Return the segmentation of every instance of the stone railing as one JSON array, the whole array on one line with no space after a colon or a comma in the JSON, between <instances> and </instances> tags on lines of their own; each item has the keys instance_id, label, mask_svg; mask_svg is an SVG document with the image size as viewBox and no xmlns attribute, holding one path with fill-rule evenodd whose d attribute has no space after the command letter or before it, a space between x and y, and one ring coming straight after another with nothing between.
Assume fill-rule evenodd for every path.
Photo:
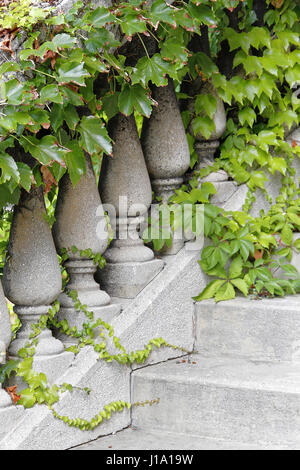
<instances>
[{"instance_id":1,"label":"stone railing","mask_svg":"<svg viewBox=\"0 0 300 470\"><path fill-rule=\"evenodd\" d=\"M68 290L76 290L80 301L99 318L110 321L121 312L120 299L133 299L149 284L164 267L164 263L150 248L145 246L140 233L140 226L148 216L147 212L152 202L152 191L165 202L175 189L181 186L190 164L190 153L172 80L167 86L153 89L153 95L158 104L150 118L145 120L140 141L134 116L126 117L120 114L111 120L109 130L113 143L113 158L105 156L98 189L89 155L87 158L87 171L74 188L67 173L60 181L55 216L55 221L52 231L45 217L46 210L41 186L28 192L22 191L19 203L14 209L6 263L2 282L4 291L0 290L1 313L0 320L0 351L1 363L5 362L7 347L10 358L17 358L19 350L28 343L32 323L37 323L42 315L46 314L54 300L59 298L60 303L59 320L66 319L71 327L75 326L80 329L86 318L74 308L73 301L62 290L61 272L57 254L65 247L69 256L65 266L69 276ZM73 339L45 329L40 335L34 358L34 370L46 372L50 383L60 376L73 361L73 353L65 351L64 345L68 346ZM9 318L4 295L14 304L14 310L23 325L11 343ZM105 214L107 207L112 207L116 213L115 236L108 249L108 229ZM104 254L107 261L105 268L96 272L96 266L89 257L80 256L79 251L89 249L94 253ZM181 240L170 249L163 254L174 254L182 248L185 241ZM1 391L0 406L8 406L8 395ZM128 204L124 208L120 202L124 198Z\"/></svg>"},{"instance_id":2,"label":"stone railing","mask_svg":"<svg viewBox=\"0 0 300 470\"><path fill-rule=\"evenodd\" d=\"M19 203L14 209L6 263L0 291L0 365L5 364L7 358L18 359L18 351L29 343L32 323L38 323L41 316L47 313L53 301L59 298L60 303L59 320L66 319L71 327L81 328L85 320L84 314L75 310L72 299L62 291L61 271L57 254L62 248L66 248L69 256L65 266L69 276L68 290L76 290L80 301L99 318L109 321L120 313L121 305L115 298L133 299L163 269L164 263L150 248L145 246L139 232L152 201L152 190L165 201L168 195L182 183L184 174L189 168L190 158L188 145L172 81L167 87L153 90L158 105L150 119L145 124L141 143L138 134L134 116L117 115L110 123L110 134L114 142L113 153L115 158L105 157L98 189L89 156L86 157L88 169L74 189L67 173L60 182L54 225L52 231L46 219L46 211L42 188L34 188L28 193L22 189ZM34 358L34 370L45 372L51 384L73 363L74 355L64 349L73 339L45 328L40 335ZM11 341L10 322L5 297L11 301L22 325L15 338ZM116 236L108 248L108 231L104 208L108 205L114 208L116 216L114 229ZM89 250L96 254L104 254L107 261L105 268L96 272L96 266L91 258L79 256L79 251ZM50 5L66 11L73 5L74 0L57 0ZM3 391L0 384L0 408L12 404L8 394ZM21 36L15 39L12 46L17 56L25 37ZM119 199L125 197L129 207L120 210ZM0 64L12 57L1 52ZM95 0L95 6L110 3L103 0ZM37 2L39 6L48 7L47 2ZM177 247L177 251L183 246L183 242ZM25 385L19 382L20 389ZM75 246L78 251L71 250Z\"/></svg>"},{"instance_id":3,"label":"stone railing","mask_svg":"<svg viewBox=\"0 0 300 470\"><path fill-rule=\"evenodd\" d=\"M141 140L138 135L134 115L126 117L120 114L111 119L109 132L113 142L113 157L104 157L98 189L89 156L87 156L87 172L74 188L67 173L60 181L55 216L56 220L52 230L45 218L46 210L41 187L33 189L29 193L22 191L19 204L14 208L7 258L2 282L4 293L0 282L0 364L5 363L7 349L10 358L18 358L18 351L28 343L32 323L37 323L42 315L46 314L53 301L59 297L60 303L59 320L66 319L71 327L81 328L85 320L84 315L76 310L70 297L62 291L61 273L57 253L66 247L69 257L65 265L69 276L68 290L76 290L80 301L99 318L110 321L120 313L120 299L133 299L151 282L164 267L164 263L150 248L145 246L140 234L140 227L145 219L152 201L152 192L164 202L189 178L190 152L172 80L165 87L153 88L153 97L158 103L149 119L144 121ZM45 372L51 384L71 365L74 358L73 353L64 350L73 340L56 332L45 329L40 335L34 361L35 370ZM208 141L200 135L196 136L196 148L199 158L198 168L211 164L226 126L226 121L223 103L218 98L218 106L214 118L216 130ZM22 325L15 339L11 342L9 315L6 305L5 297L11 301ZM210 174L210 181L217 184L220 192L223 184L224 192L230 192L232 184L224 171ZM104 254L107 261L105 268L97 271L94 263L89 257L80 256L79 252L89 249L94 253ZM116 235L108 248L108 230L105 212L109 206L113 208L116 216L114 228ZM184 239L175 241L170 249L163 250L165 255L174 255L184 246ZM10 397L0 389L0 408L10 406ZM59 5L66 7L74 2L70 0L63 0ZM201 93L210 93L214 91L201 88ZM125 198L127 203L124 207L119 201Z\"/></svg>"}]
</instances>

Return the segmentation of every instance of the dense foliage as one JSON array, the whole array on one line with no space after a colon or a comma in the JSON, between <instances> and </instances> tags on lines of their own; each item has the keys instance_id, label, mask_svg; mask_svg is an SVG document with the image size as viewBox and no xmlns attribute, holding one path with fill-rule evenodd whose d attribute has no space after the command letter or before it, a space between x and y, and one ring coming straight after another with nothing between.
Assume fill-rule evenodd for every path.
<instances>
[{"instance_id":1,"label":"dense foliage","mask_svg":"<svg viewBox=\"0 0 300 470\"><path fill-rule=\"evenodd\" d=\"M6 50L11 50L11 41L22 28L27 30L28 38L22 46L18 61L5 62L0 69L1 77L7 79L1 85L1 173L0 202L17 201L20 185L28 191L37 172L22 162L16 161L6 151L18 144L40 164L49 168L57 182L66 166L75 185L85 168L82 149L97 157L102 152L111 153L111 145L104 123L119 111L127 115L135 111L149 117L154 104L148 87L150 83L160 86L166 85L168 75L179 83L199 77L212 82L225 103L239 109L228 121L227 137L222 147L221 158L222 164L239 183L248 182L250 187L263 187L265 177L260 169L265 166L272 172L286 173L287 160L279 156L283 152L291 154L291 150L284 140L285 126L289 128L298 121L299 101L291 89L300 76L299 53L299 5L286 0L280 10L271 6L264 15L264 26L254 26L257 18L252 8L253 1L201 1L168 5L162 0L155 1L149 10L137 0L108 8L102 7L91 10L80 1L66 14L48 15L36 32L33 23L46 16L45 10L31 7L31 0L21 0L16 8L11 2L11 15L4 14L1 23ZM197 117L192 127L208 138L214 128L212 119L216 106L216 99L212 96L199 96L196 102ZM192 36L201 33L203 24L209 26L212 59L203 52L192 52L188 49ZM225 40L234 54L232 64L234 75L228 79L217 67L218 55ZM137 37L146 53L132 66L123 54L121 44ZM238 4L239 8L237 31L232 28L225 9L233 10ZM156 52L148 53L145 41L150 36L157 45ZM84 15L78 16L79 8L84 8ZM79 112L77 108L85 108L85 112Z\"/></svg>"},{"instance_id":2,"label":"dense foliage","mask_svg":"<svg viewBox=\"0 0 300 470\"><path fill-rule=\"evenodd\" d=\"M3 263L11 219L10 206L18 202L21 190L30 191L32 185L44 185L49 222L53 222L53 212L59 180L67 170L74 186L85 172L85 151L91 156L96 175L100 172L103 153L111 154L112 147L107 128L108 121L118 112L128 115L134 113L140 128L144 117L149 117L155 102L151 95L152 85L165 86L169 77L174 80L190 145L192 169L198 159L193 144L198 133L208 140L214 130L214 119L219 95L226 105L227 127L214 167L201 169L200 177L222 168L239 184L247 184L250 191L242 212L226 212L208 202L216 190L211 183L204 183L199 189L197 178L176 192L171 202L192 206L191 216L185 228L193 228L197 204L204 204L204 232L211 242L202 252L200 264L205 273L214 278L196 300L214 297L216 301L234 298L237 289L245 295L270 296L296 292L300 289L299 273L290 263L293 251L300 249L300 241L293 235L300 230L300 211L299 192L292 161L300 155L300 142L286 143L286 136L299 122L300 100L296 91L300 81L300 3L290 0L201 0L177 1L170 5L163 0L155 0L151 5L139 0L116 2L110 7L94 7L85 1L78 1L65 15L56 8L56 0L50 1L47 9L40 9L33 0L0 0L0 48L9 58L0 67L1 82L0 99L0 205L2 213L0 231ZM42 317L38 325L33 325L29 344L20 353L21 361L10 361L0 372L0 383L14 371L27 382L28 387L18 396L14 387L10 391L15 401L29 408L36 403L47 403L51 409L62 391L75 391L71 384L49 387L46 376L32 371L32 361L40 331L50 323L78 340L79 346L92 345L101 359L123 363L143 362L155 347L175 347L158 338L151 340L144 350L127 353L115 336L111 326L99 320L95 323L93 314L80 304L76 292L70 292L77 309L83 311L88 319L82 331L72 330L64 320L59 326L54 318L59 306L56 302L48 314ZM265 195L272 206L268 213L254 219L249 212L257 189L264 191L267 178L276 173L281 175L282 186L276 202ZM120 401L108 405L90 421L53 414L68 424L84 430L93 429L114 412L121 411L131 404ZM195 81L211 85L212 94L191 93ZM108 352L105 332L119 351L115 354ZM101 342L96 342L93 333L96 326L102 328ZM152 240L157 249L169 240ZM97 262L103 262L97 254L88 253ZM195 102L194 112L190 112L189 101Z\"/></svg>"},{"instance_id":3,"label":"dense foliage","mask_svg":"<svg viewBox=\"0 0 300 470\"><path fill-rule=\"evenodd\" d=\"M0 178L0 205L6 208L8 203L17 203L22 187L28 192L32 185L44 185L51 205L59 179L67 169L74 186L85 171L84 151L91 155L95 170L99 174L103 152L111 155L112 148L106 124L118 111L129 116L134 112L140 123L143 116L149 117L155 103L151 96L151 86L165 86L169 77L173 78L183 104L182 115L186 127L193 130L188 135L193 166L197 159L193 146L197 132L208 139L214 130L213 118L217 105L216 93L195 95L195 113L189 112L189 88L196 80L209 83L227 106L227 128L214 169L223 168L239 184L246 183L250 190L244 213L226 214L210 205L208 196L193 196L189 188L182 188L174 200L179 203L206 203L205 235L212 239L213 245L203 251L201 265L207 274L228 280L225 270L229 257L239 268L238 282L229 273L230 282L217 282L198 299L217 293L217 301L234 296L233 285L246 294L250 288L262 288L259 281L270 281L268 291L271 295L295 291L298 281L274 283L270 265L279 243L279 255L291 258L292 234L299 229L299 206L293 159L300 154L298 141L291 146L285 140L290 129L299 123L299 98L295 91L300 79L299 17L300 3L289 0L272 0L264 2L229 0L175 2L171 5L159 0L149 5L139 0L115 3L110 7L101 6L94 8L87 2L79 1L65 14L55 7L55 1L46 9L41 9L31 0L16 2L3 1L0 13L1 48L13 59L1 64ZM282 174L282 191L270 213L257 220L248 215L257 188L264 190L268 175ZM7 237L9 215L3 210L3 251ZM15 54L13 46L26 32L26 39ZM202 170L202 176L210 172L209 168Z\"/></svg>"}]
</instances>

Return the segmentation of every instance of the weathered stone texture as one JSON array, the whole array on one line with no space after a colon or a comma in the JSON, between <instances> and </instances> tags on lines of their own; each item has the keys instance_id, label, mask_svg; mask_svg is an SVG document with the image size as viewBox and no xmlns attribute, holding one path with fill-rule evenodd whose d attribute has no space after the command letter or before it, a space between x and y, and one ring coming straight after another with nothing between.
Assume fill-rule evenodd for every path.
<instances>
[{"instance_id":1,"label":"weathered stone texture","mask_svg":"<svg viewBox=\"0 0 300 470\"><path fill-rule=\"evenodd\" d=\"M160 196L167 200L174 190L180 186L183 180L184 173L188 170L190 162L190 154L185 132L174 88L173 82L170 78L168 85L164 87L154 87L152 95L158 105L154 107L150 119L146 120L143 127L141 140L148 170L151 178L153 190Z\"/></svg>"},{"instance_id":2,"label":"weathered stone texture","mask_svg":"<svg viewBox=\"0 0 300 470\"><path fill-rule=\"evenodd\" d=\"M32 190L30 194L23 191L19 205L15 207L13 220L11 228L7 260L4 270L3 285L4 291L8 299L16 305L24 306L49 305L57 298L62 286L61 275L57 256L49 224L45 219L46 213L42 190L42 187Z\"/></svg>"}]
</instances>

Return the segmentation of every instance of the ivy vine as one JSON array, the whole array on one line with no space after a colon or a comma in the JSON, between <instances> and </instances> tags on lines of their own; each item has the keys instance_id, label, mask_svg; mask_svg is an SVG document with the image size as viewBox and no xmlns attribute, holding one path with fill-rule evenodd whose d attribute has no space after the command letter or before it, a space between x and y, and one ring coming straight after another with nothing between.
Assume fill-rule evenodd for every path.
<instances>
[{"instance_id":1,"label":"ivy vine","mask_svg":"<svg viewBox=\"0 0 300 470\"><path fill-rule=\"evenodd\" d=\"M90 421L80 418L71 418L59 415L52 406L60 400L60 394L67 391L72 392L79 390L90 394L91 390L87 387L81 388L68 383L50 386L45 374L34 371L33 364L34 356L41 331L47 327L55 327L62 333L75 339L78 344L65 349L77 354L85 346L92 346L99 355L98 359L108 362L116 361L121 364L143 363L150 355L154 348L168 347L188 353L188 351L178 346L171 345L162 338L153 338L143 349L127 353L125 349L121 344L119 338L114 335L113 326L99 318L95 320L93 312L87 310L86 306L80 303L76 290L66 292L73 301L75 310L84 312L86 320L81 331L74 327L70 327L66 319L58 321L56 315L60 308L59 302L55 301L47 313L41 316L38 323L31 325L31 332L28 343L18 351L19 360L10 360L0 368L0 383L11 377L20 377L29 386L17 393L17 386L6 387L15 404L22 405L26 408L30 408L37 404L46 404L52 412L54 417L61 420L70 426L85 430L92 430L105 420L110 418L112 413L119 412L132 407L159 404L159 399L148 400L141 402L131 403L120 400L109 403L94 417ZM107 336L112 339L114 347L121 352L113 355L107 350Z\"/></svg>"}]
</instances>

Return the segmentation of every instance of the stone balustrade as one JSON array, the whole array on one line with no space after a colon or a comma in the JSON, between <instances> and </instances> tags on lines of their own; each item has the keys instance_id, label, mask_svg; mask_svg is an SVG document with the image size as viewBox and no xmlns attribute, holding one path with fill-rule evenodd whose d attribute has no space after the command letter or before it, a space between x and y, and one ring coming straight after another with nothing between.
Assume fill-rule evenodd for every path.
<instances>
[{"instance_id":1,"label":"stone balustrade","mask_svg":"<svg viewBox=\"0 0 300 470\"><path fill-rule=\"evenodd\" d=\"M0 349L1 363L5 362L5 352L8 348L10 358L17 359L19 350L30 344L31 326L47 313L52 303L58 298L61 306L57 316L59 321L67 320L69 325L80 330L86 319L84 313L76 310L67 291L77 290L79 300L97 317L109 322L120 313L122 300L135 298L157 275L164 267L164 262L143 242L142 233L146 225L152 200L152 190L166 202L174 189L179 188L189 164L189 151L172 81L167 86L153 91L158 104L151 119L144 122L143 136L140 142L134 115L128 117L118 114L109 122L109 132L113 142L113 156L104 156L98 189L90 158L86 155L86 171L74 188L67 173L60 179L54 222L52 232L47 219L42 187L34 188L28 193L23 189L19 203L14 209L7 258L2 282L5 295L12 303L22 325L15 338L10 344L8 315L4 296L0 290L1 313L0 318ZM34 359L34 370L46 372L50 384L69 367L75 357L64 348L77 340L46 328L39 334ZM66 289L62 291L61 271L57 254L66 249L68 258L64 265L69 277ZM104 269L99 270L90 257L91 253L104 255L107 263ZM110 219L115 236L109 245L107 216L116 215ZM21 389L25 385L19 380L18 384ZM7 404L7 395L1 393L1 401L4 395ZM184 242L180 241L179 250Z\"/></svg>"},{"instance_id":2,"label":"stone balustrade","mask_svg":"<svg viewBox=\"0 0 300 470\"><path fill-rule=\"evenodd\" d=\"M86 319L83 312L77 310L67 292L76 289L80 301L99 318L109 322L120 314L124 299L134 299L164 268L165 262L144 244L141 235L153 199L152 193L166 205L174 190L180 188L189 167L189 150L173 84L170 80L167 86L153 89L153 95L158 104L149 120L145 120L140 140L133 114L128 117L118 114L109 122L109 132L113 142L113 156L104 156L98 187L95 177L90 157L86 155L86 171L74 188L68 174L64 175L60 182L55 214L55 221L52 232L47 219L42 187L34 188L28 193L22 189L19 205L15 206L3 279L0 283L0 365L5 364L7 351L10 358L17 359L19 350L30 344L31 325L47 313L52 303L59 297L60 309L57 316L58 320L67 320L71 328L75 326L80 330ZM54 383L73 363L74 355L64 349L76 340L45 328L39 336L34 359L34 369L45 373L50 383ZM199 158L198 170L203 164L212 164L215 150L226 123L223 105L219 99L215 117L216 131L208 141L200 135L196 136L196 148ZM5 297L13 303L15 312L21 320L22 326L12 343L8 312ZM69 257L64 265L69 276L65 292L62 291L61 271L57 255L64 248ZM103 269L98 269L88 254L89 250L95 254L102 254L108 263ZM11 406L11 400L0 384L0 411ZM176 241L164 254L176 254L184 245L184 239ZM191 284L197 274L186 265L184 282ZM109 242L107 212L114 231L114 238ZM299 128L290 138L290 143L299 138ZM163 311L164 304L159 296L159 305L154 307ZM160 277L156 279L154 290L159 290ZM14 380L21 390L24 385L20 380ZM178 290L177 279L173 286L173 292ZM176 306L181 313L181 298ZM186 296L192 298L191 292L187 289ZM184 257L186 253L182 252L177 257ZM172 305L172 314L177 309Z\"/></svg>"},{"instance_id":3,"label":"stone balustrade","mask_svg":"<svg viewBox=\"0 0 300 470\"><path fill-rule=\"evenodd\" d=\"M60 302L60 309L57 315L59 321L66 320L70 326L80 330L86 319L84 313L76 309L67 291L75 290L81 303L97 317L109 322L120 313L124 299L133 299L164 269L165 261L144 244L142 237L143 230L146 226L152 199L165 205L176 189L180 189L190 165L190 151L173 83L170 78L166 87L153 86L152 95L157 103L149 119L144 119L141 138L139 138L134 115L128 117L118 114L109 122L109 131L113 144L113 156L104 156L98 188L89 155L86 158L86 171L74 188L68 174L64 175L60 182L55 214L55 221L52 232L45 217L46 211L41 187L32 189L29 193L23 190L19 204L15 207L3 280L4 294L0 283L0 364L5 363L7 349L10 358L18 358L18 351L30 344L31 325L47 313L52 303L58 298ZM34 370L45 372L51 384L73 363L74 355L64 349L76 339L46 328L39 335L34 358ZM203 162L211 161L226 122L223 104L219 99L215 117L216 131L209 141L197 136L196 150L199 156L198 170ZM13 303L15 312L23 325L10 345L10 324L4 295ZM63 263L69 278L65 291L62 291L61 271L57 255L64 248L69 259ZM162 255L177 254L184 245L184 237L177 239L173 237L172 247L163 249ZM103 255L107 263L103 269L98 269L87 252ZM73 4L73 0L59 0L54 3L65 11ZM7 394L0 389L0 407L6 407L10 402ZM108 214L115 238L109 240L107 221ZM101 0L95 0L95 4L102 4ZM9 59L4 55L0 62Z\"/></svg>"}]
</instances>

